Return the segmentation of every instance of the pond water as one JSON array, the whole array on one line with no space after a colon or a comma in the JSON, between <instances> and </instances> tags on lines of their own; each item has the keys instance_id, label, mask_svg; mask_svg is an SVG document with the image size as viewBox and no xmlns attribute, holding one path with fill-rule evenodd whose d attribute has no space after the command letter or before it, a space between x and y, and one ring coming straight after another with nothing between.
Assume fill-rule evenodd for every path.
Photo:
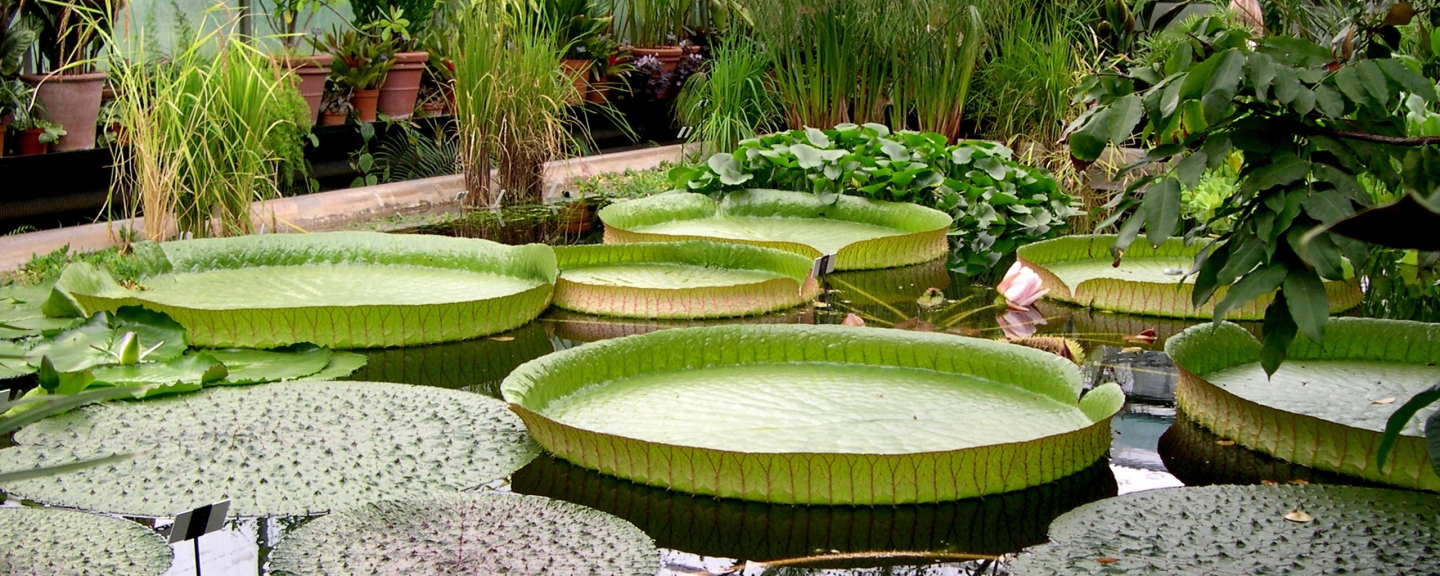
<instances>
[{"instance_id":1,"label":"pond water","mask_svg":"<svg viewBox=\"0 0 1440 576\"><path fill-rule=\"evenodd\" d=\"M351 379L401 382L466 390L498 397L499 382L521 362L597 340L682 326L733 323L839 323L851 312L864 318L869 326L937 330L977 337L1069 335L1082 344L1087 387L1115 381L1127 392L1127 405L1114 420L1111 458L1060 481L1018 492L942 504L878 507L781 506L687 495L627 482L544 456L491 488L564 499L621 516L641 527L663 548L663 576L719 574L1007 574L1005 555L1045 541L1047 524L1055 517L1082 504L1123 493L1189 484L1283 482L1354 482L1281 462L1224 441L1177 414L1173 404L1176 369L1162 351L1164 341L1194 322L1097 313L1042 302L1035 314L1017 315L996 304L994 291L949 274L939 262L892 270L840 273L826 277L827 291L816 304L759 317L716 321L650 321L593 317L552 310L537 321L506 334L466 342L368 351L369 364ZM216 576L262 575L265 551L298 519L245 520L201 539L202 574ZM189 543L178 545L170 576L195 574L194 552ZM942 291L946 300L927 307L918 303L931 287ZM1148 330L1155 340L1135 337Z\"/></svg>"}]
</instances>

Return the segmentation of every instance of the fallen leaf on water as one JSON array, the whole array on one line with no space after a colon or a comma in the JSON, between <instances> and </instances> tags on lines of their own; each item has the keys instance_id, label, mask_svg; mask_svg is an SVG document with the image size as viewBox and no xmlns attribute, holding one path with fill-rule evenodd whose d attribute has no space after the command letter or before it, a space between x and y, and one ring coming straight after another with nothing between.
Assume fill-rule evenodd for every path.
<instances>
[{"instance_id":1,"label":"fallen leaf on water","mask_svg":"<svg viewBox=\"0 0 1440 576\"><path fill-rule=\"evenodd\" d=\"M1261 480L1261 484L1267 486L1276 486L1280 484L1276 481L1272 480L1265 479L1267 480Z\"/></svg>"},{"instance_id":2,"label":"fallen leaf on water","mask_svg":"<svg viewBox=\"0 0 1440 576\"><path fill-rule=\"evenodd\" d=\"M1110 557L1101 557L1097 558L1097 562L1101 564L1110 564L1118 562L1118 558Z\"/></svg>"},{"instance_id":3,"label":"fallen leaf on water","mask_svg":"<svg viewBox=\"0 0 1440 576\"><path fill-rule=\"evenodd\" d=\"M1289 484L1296 485L1307 485L1311 484L1306 480L1302 479L1295 478L1297 479L1292 479L1288 481Z\"/></svg>"},{"instance_id":4,"label":"fallen leaf on water","mask_svg":"<svg viewBox=\"0 0 1440 576\"><path fill-rule=\"evenodd\" d=\"M1227 440L1221 439L1223 440L1217 440L1215 443L1220 446L1232 446L1236 443L1232 440Z\"/></svg>"},{"instance_id":5,"label":"fallen leaf on water","mask_svg":"<svg viewBox=\"0 0 1440 576\"><path fill-rule=\"evenodd\" d=\"M814 302L814 307L819 308L827 308L829 307L828 303L819 301Z\"/></svg>"},{"instance_id":6,"label":"fallen leaf on water","mask_svg":"<svg viewBox=\"0 0 1440 576\"><path fill-rule=\"evenodd\" d=\"M1386 397L1388 398L1383 398L1371 401L1374 404L1382 405L1391 404L1396 401L1396 397Z\"/></svg>"},{"instance_id":7,"label":"fallen leaf on water","mask_svg":"<svg viewBox=\"0 0 1440 576\"><path fill-rule=\"evenodd\" d=\"M1134 353L1143 351L1143 348L1139 347L1125 347L1121 349L1121 353Z\"/></svg>"},{"instance_id":8,"label":"fallen leaf on water","mask_svg":"<svg viewBox=\"0 0 1440 576\"><path fill-rule=\"evenodd\" d=\"M1158 338L1156 331L1153 329L1146 329L1135 335L1126 335L1123 339L1128 342L1146 344L1153 344Z\"/></svg>"},{"instance_id":9,"label":"fallen leaf on water","mask_svg":"<svg viewBox=\"0 0 1440 576\"><path fill-rule=\"evenodd\" d=\"M1297 508L1283 516L1285 520L1298 523L1309 523L1315 519L1309 514Z\"/></svg>"},{"instance_id":10,"label":"fallen leaf on water","mask_svg":"<svg viewBox=\"0 0 1440 576\"><path fill-rule=\"evenodd\" d=\"M515 338L511 336L495 336L488 339L495 341L504 342L513 341Z\"/></svg>"}]
</instances>

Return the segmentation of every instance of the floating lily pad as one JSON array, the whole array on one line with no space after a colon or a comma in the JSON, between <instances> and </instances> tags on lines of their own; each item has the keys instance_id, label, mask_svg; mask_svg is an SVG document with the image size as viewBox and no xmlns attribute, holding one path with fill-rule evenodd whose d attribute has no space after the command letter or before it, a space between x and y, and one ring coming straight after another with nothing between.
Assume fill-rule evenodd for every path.
<instances>
[{"instance_id":1,"label":"floating lily pad","mask_svg":"<svg viewBox=\"0 0 1440 576\"><path fill-rule=\"evenodd\" d=\"M1050 527L1051 544L1040 546L1018 559L1010 572L1017 576L1038 576L1096 574L1431 574L1440 568L1433 549L1440 532L1434 519L1440 514L1440 497L1417 492L1370 488L1327 486L1213 486L1142 491L1085 505L1059 517Z\"/></svg>"},{"instance_id":2,"label":"floating lily pad","mask_svg":"<svg viewBox=\"0 0 1440 576\"><path fill-rule=\"evenodd\" d=\"M542 323L533 322L520 328L494 336L458 342L421 346L365 350L363 355L369 360L364 367L348 378L353 380L395 382L470 391L500 398L499 383L520 364L555 351Z\"/></svg>"},{"instance_id":3,"label":"floating lily pad","mask_svg":"<svg viewBox=\"0 0 1440 576\"><path fill-rule=\"evenodd\" d=\"M767 190L744 190L731 193L719 202L701 194L674 192L614 204L599 211L606 226L605 243L621 243L705 239L758 245L793 252L812 259L834 253L836 270L878 269L921 263L944 256L948 250L947 233L953 220L942 212L913 204L872 201L852 196L837 196L830 202L808 193Z\"/></svg>"},{"instance_id":4,"label":"floating lily pad","mask_svg":"<svg viewBox=\"0 0 1440 576\"><path fill-rule=\"evenodd\" d=\"M386 383L298 381L246 387L219 386L184 396L93 405L30 425L15 434L16 447L0 451L4 470L19 470L122 453L139 453L132 459L41 479L4 484L5 492L49 504L138 516L169 516L203 503L232 499L232 512L242 516L306 515L396 497L478 487L520 468L539 452L518 421L499 401L470 393Z\"/></svg>"},{"instance_id":5,"label":"floating lily pad","mask_svg":"<svg viewBox=\"0 0 1440 576\"><path fill-rule=\"evenodd\" d=\"M696 496L631 482L576 466L547 455L537 459L512 475L511 488L517 492L565 500L616 515L638 525L662 547L707 556L763 561L814 555L816 550L852 553L887 551L904 558L902 551L920 552L936 550L996 556L1047 541L1046 530L1055 517L1078 506L1117 494L1116 480L1103 461L1051 483L999 495L942 503L899 506L793 506Z\"/></svg>"},{"instance_id":6,"label":"floating lily pad","mask_svg":"<svg viewBox=\"0 0 1440 576\"><path fill-rule=\"evenodd\" d=\"M573 463L644 483L688 492L779 503L834 504L891 504L944 501L1014 490L1049 482L1087 467L1109 449L1109 421L1124 401L1118 385L1106 384L1080 399L1081 377L1074 364L1041 351L989 341L938 334L832 326L744 325L668 330L602 342L562 351L522 365L502 384L502 392L542 446Z\"/></svg>"},{"instance_id":7,"label":"floating lily pad","mask_svg":"<svg viewBox=\"0 0 1440 576\"><path fill-rule=\"evenodd\" d=\"M1237 484L1246 485L1266 483L1331 484L1384 487L1383 484L1368 482L1355 477L1317 470L1292 463L1246 448L1211 432L1181 412L1177 412L1174 421L1160 438L1157 451L1167 470L1187 486L1200 486L1220 484Z\"/></svg>"},{"instance_id":8,"label":"floating lily pad","mask_svg":"<svg viewBox=\"0 0 1440 576\"><path fill-rule=\"evenodd\" d=\"M554 250L562 272L556 284L554 302L557 307L582 313L641 318L706 318L753 315L797 306L819 295L819 284L810 274L814 261L795 254L761 247L702 241L558 247Z\"/></svg>"},{"instance_id":9,"label":"floating lily pad","mask_svg":"<svg viewBox=\"0 0 1440 576\"><path fill-rule=\"evenodd\" d=\"M1144 242L1133 243L1116 266L1110 250L1116 236L1095 235L1091 236L1069 236L1022 246L1017 252L1019 260L1036 271L1043 281L1042 287L1049 290L1046 298L1099 309L1136 314L1185 318L1212 318L1214 313L1214 305L1224 297L1225 288L1219 288L1207 304L1199 308L1192 306L1191 289L1194 276L1184 277L1194 264L1194 257L1204 246L1204 242L1196 242L1187 247L1181 239L1171 239L1156 248ZM1347 310L1359 304L1363 296L1357 280L1326 281L1325 286L1332 313ZM1238 307L1226 316L1233 320L1260 320L1271 299L1265 296Z\"/></svg>"},{"instance_id":10,"label":"floating lily pad","mask_svg":"<svg viewBox=\"0 0 1440 576\"><path fill-rule=\"evenodd\" d=\"M457 493L372 503L317 519L286 536L269 556L271 573L280 576L328 576L338 574L404 574L410 576L441 576L457 574L533 576L543 575L650 576L659 570L659 553L650 538L630 523L610 515L570 503L536 496L490 493Z\"/></svg>"},{"instance_id":11,"label":"floating lily pad","mask_svg":"<svg viewBox=\"0 0 1440 576\"><path fill-rule=\"evenodd\" d=\"M110 576L157 576L169 569L172 561L171 547L155 533L138 523L110 517L68 510L22 507L0 508L0 541L4 542L4 550L0 557L0 573L13 575L32 574L90 574Z\"/></svg>"},{"instance_id":12,"label":"floating lily pad","mask_svg":"<svg viewBox=\"0 0 1440 576\"><path fill-rule=\"evenodd\" d=\"M1387 421L1397 407L1394 399L1407 399L1440 380L1440 324L1335 317L1326 324L1323 348L1302 337L1295 339L1280 370L1267 380L1259 359L1261 344L1249 332L1231 323L1197 325L1167 343L1166 350L1182 370L1176 392L1177 404L1194 420L1234 442L1296 464L1404 487L1440 491L1440 483L1428 457L1421 423L1439 407L1433 405L1421 411L1402 432L1383 470L1376 463L1376 450Z\"/></svg>"},{"instance_id":13,"label":"floating lily pad","mask_svg":"<svg viewBox=\"0 0 1440 576\"><path fill-rule=\"evenodd\" d=\"M135 257L142 270L135 289L120 286L109 275L83 263L71 264L57 282L57 299L73 298L72 306L88 312L136 304L168 314L186 328L191 343L198 346L271 348L302 342L344 348L411 345L467 339L512 329L531 320L548 305L556 273L553 252L543 245L509 247L482 240L354 232L301 235L264 235L137 245Z\"/></svg>"}]
</instances>

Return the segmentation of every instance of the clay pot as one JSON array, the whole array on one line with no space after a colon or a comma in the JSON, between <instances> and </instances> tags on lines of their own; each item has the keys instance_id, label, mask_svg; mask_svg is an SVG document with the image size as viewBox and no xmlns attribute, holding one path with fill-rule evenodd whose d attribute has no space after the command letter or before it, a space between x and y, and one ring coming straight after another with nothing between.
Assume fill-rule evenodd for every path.
<instances>
[{"instance_id":1,"label":"clay pot","mask_svg":"<svg viewBox=\"0 0 1440 576\"><path fill-rule=\"evenodd\" d=\"M20 156L44 154L47 153L49 145L40 142L39 138L45 132L40 129L28 129L20 133L18 143L18 150Z\"/></svg>"},{"instance_id":2,"label":"clay pot","mask_svg":"<svg viewBox=\"0 0 1440 576\"><path fill-rule=\"evenodd\" d=\"M359 121L364 122L374 122L377 118L377 106L380 93L380 88L367 90L354 90L352 93L351 102L356 111Z\"/></svg>"},{"instance_id":3,"label":"clay pot","mask_svg":"<svg viewBox=\"0 0 1440 576\"><path fill-rule=\"evenodd\" d=\"M608 102L608 95L611 89L607 83L609 78L602 78L599 83L592 85L592 89L586 94L586 100L592 103L600 104L604 104Z\"/></svg>"},{"instance_id":4,"label":"clay pot","mask_svg":"<svg viewBox=\"0 0 1440 576\"><path fill-rule=\"evenodd\" d=\"M378 106L379 111L393 118L408 118L414 111L421 78L429 58L429 52L404 52L395 54L395 63L389 70L381 87Z\"/></svg>"},{"instance_id":5,"label":"clay pot","mask_svg":"<svg viewBox=\"0 0 1440 576\"><path fill-rule=\"evenodd\" d=\"M102 73L65 75L54 74L36 75L23 75L23 79L37 86L37 97L46 111L45 117L51 122L60 124L68 133L60 137L53 147L55 151L84 150L94 148L96 137L96 126L106 75Z\"/></svg>"},{"instance_id":6,"label":"clay pot","mask_svg":"<svg viewBox=\"0 0 1440 576\"><path fill-rule=\"evenodd\" d=\"M562 59L561 64L565 69L564 73L571 78L576 92L566 103L570 105L579 105L584 101L588 93L588 72L593 62L586 60Z\"/></svg>"},{"instance_id":7,"label":"clay pot","mask_svg":"<svg viewBox=\"0 0 1440 576\"><path fill-rule=\"evenodd\" d=\"M632 48L631 51L636 60L647 55L653 56L660 61L664 72L672 72L677 69L679 60L684 56L684 49L679 46L666 46L655 48Z\"/></svg>"},{"instance_id":8,"label":"clay pot","mask_svg":"<svg viewBox=\"0 0 1440 576\"><path fill-rule=\"evenodd\" d=\"M590 204L578 203L569 205L562 213L562 217L558 222L558 226L563 233L570 235L578 235L586 233L591 229L596 207Z\"/></svg>"},{"instance_id":9,"label":"clay pot","mask_svg":"<svg viewBox=\"0 0 1440 576\"><path fill-rule=\"evenodd\" d=\"M315 124L320 116L325 85L334 56L326 54L313 56L290 56L285 58L282 63L286 68L294 72L298 80L298 87L311 111L311 124Z\"/></svg>"},{"instance_id":10,"label":"clay pot","mask_svg":"<svg viewBox=\"0 0 1440 576\"><path fill-rule=\"evenodd\" d=\"M342 125L346 122L347 116L343 114L336 114L328 112L323 112L319 119L319 125L324 126L329 126Z\"/></svg>"},{"instance_id":11,"label":"clay pot","mask_svg":"<svg viewBox=\"0 0 1440 576\"><path fill-rule=\"evenodd\" d=\"M11 119L8 114L4 116L0 116L0 157L3 157L5 152L5 142L6 136Z\"/></svg>"}]
</instances>

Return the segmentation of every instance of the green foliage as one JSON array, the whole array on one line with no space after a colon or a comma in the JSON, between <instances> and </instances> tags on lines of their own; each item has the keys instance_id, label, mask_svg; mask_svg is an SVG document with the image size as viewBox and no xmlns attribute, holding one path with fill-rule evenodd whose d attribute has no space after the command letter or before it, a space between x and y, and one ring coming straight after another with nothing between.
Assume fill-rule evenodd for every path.
<instances>
[{"instance_id":1,"label":"green foliage","mask_svg":"<svg viewBox=\"0 0 1440 576\"><path fill-rule=\"evenodd\" d=\"M713 155L704 166L675 168L669 176L676 187L715 196L743 188L763 187L813 192L823 198L847 193L877 200L911 202L945 211L954 217L952 267L972 274L986 269L1020 245L1055 236L1066 228L1066 219L1075 213L1070 200L1045 170L1023 167L1012 160L1012 151L1001 145L975 140L947 146L944 136L935 133L891 132L881 124L845 124L830 130L809 129L784 132L742 142L738 151Z\"/></svg>"},{"instance_id":2,"label":"green foliage","mask_svg":"<svg viewBox=\"0 0 1440 576\"><path fill-rule=\"evenodd\" d=\"M1074 117L1077 107L1072 101L1072 92L1086 66L1082 59L1084 52L1079 44L1058 21L1047 24L1037 19L1020 18L1013 22L992 48L987 60L977 73L974 101L978 131L992 138L1008 141L1017 137L1046 144L1059 140L1068 119Z\"/></svg>"},{"instance_id":3,"label":"green foliage","mask_svg":"<svg viewBox=\"0 0 1440 576\"><path fill-rule=\"evenodd\" d=\"M598 0L601 11L614 15L617 33L622 41L637 47L648 48L678 45L687 40L686 27L694 0Z\"/></svg>"},{"instance_id":4,"label":"green foliage","mask_svg":"<svg viewBox=\"0 0 1440 576\"><path fill-rule=\"evenodd\" d=\"M675 103L677 119L684 125L695 128L688 140L692 143L707 142L714 150L734 150L743 140L779 129L782 109L778 96L767 76L769 61L763 49L744 36L729 36L713 47L713 58L708 61L706 67L688 78Z\"/></svg>"},{"instance_id":5,"label":"green foliage","mask_svg":"<svg viewBox=\"0 0 1440 576\"><path fill-rule=\"evenodd\" d=\"M589 60L593 58L606 59L610 56L609 52L602 54L592 53L601 41L600 37L611 24L612 16L598 17L591 0L544 0L542 11L543 20L555 36L557 44L565 49L565 58L581 60Z\"/></svg>"},{"instance_id":6,"label":"green foliage","mask_svg":"<svg viewBox=\"0 0 1440 576\"><path fill-rule=\"evenodd\" d=\"M1407 93L1434 102L1436 88L1404 58L1391 57L1335 61L1330 50L1294 37L1254 38L1214 17L1198 24L1190 41L1177 47L1168 59L1091 76L1082 87L1086 99L1096 105L1073 123L1069 139L1072 153L1080 163L1095 160L1107 145L1128 142L1136 130L1149 149L1142 160L1122 170L1122 174L1160 162L1171 162L1165 169L1134 181L1124 207L1134 208L1113 248L1118 258L1144 228L1147 241L1156 245L1179 231L1178 189L1196 184L1206 168L1218 167L1235 148L1244 152L1239 189L1215 215L1234 218L1234 227L1196 259L1193 304L1209 302L1219 287L1230 288L1215 307L1215 318L1253 299L1275 293L1266 315L1263 363L1269 373L1277 369L1296 333L1320 343L1328 308L1320 279L1343 279L1342 255L1357 265L1366 261L1366 246L1325 229L1372 203L1356 176L1369 171L1386 189L1403 187L1421 199L1432 196L1440 152L1423 140L1407 139L1405 122L1393 111Z\"/></svg>"},{"instance_id":7,"label":"green foliage","mask_svg":"<svg viewBox=\"0 0 1440 576\"><path fill-rule=\"evenodd\" d=\"M1202 226L1206 234L1227 234L1233 229L1233 217L1216 218L1216 214L1239 190L1239 172L1240 156L1235 154L1214 169L1207 169L1194 186L1182 186L1181 194L1181 218L1188 225Z\"/></svg>"},{"instance_id":8,"label":"green foliage","mask_svg":"<svg viewBox=\"0 0 1440 576\"><path fill-rule=\"evenodd\" d=\"M369 31L346 30L342 33L333 30L313 42L317 49L334 55L330 76L339 86L355 90L369 90L379 88L395 61L396 48L394 39L382 39L379 34L374 34Z\"/></svg>"},{"instance_id":9,"label":"green foliage","mask_svg":"<svg viewBox=\"0 0 1440 576\"><path fill-rule=\"evenodd\" d=\"M627 169L623 172L596 175L577 180L574 185L575 195L579 197L599 197L606 203L622 200L640 198L671 190L668 173L673 167L663 164L659 168L644 170L635 170Z\"/></svg>"}]
</instances>

